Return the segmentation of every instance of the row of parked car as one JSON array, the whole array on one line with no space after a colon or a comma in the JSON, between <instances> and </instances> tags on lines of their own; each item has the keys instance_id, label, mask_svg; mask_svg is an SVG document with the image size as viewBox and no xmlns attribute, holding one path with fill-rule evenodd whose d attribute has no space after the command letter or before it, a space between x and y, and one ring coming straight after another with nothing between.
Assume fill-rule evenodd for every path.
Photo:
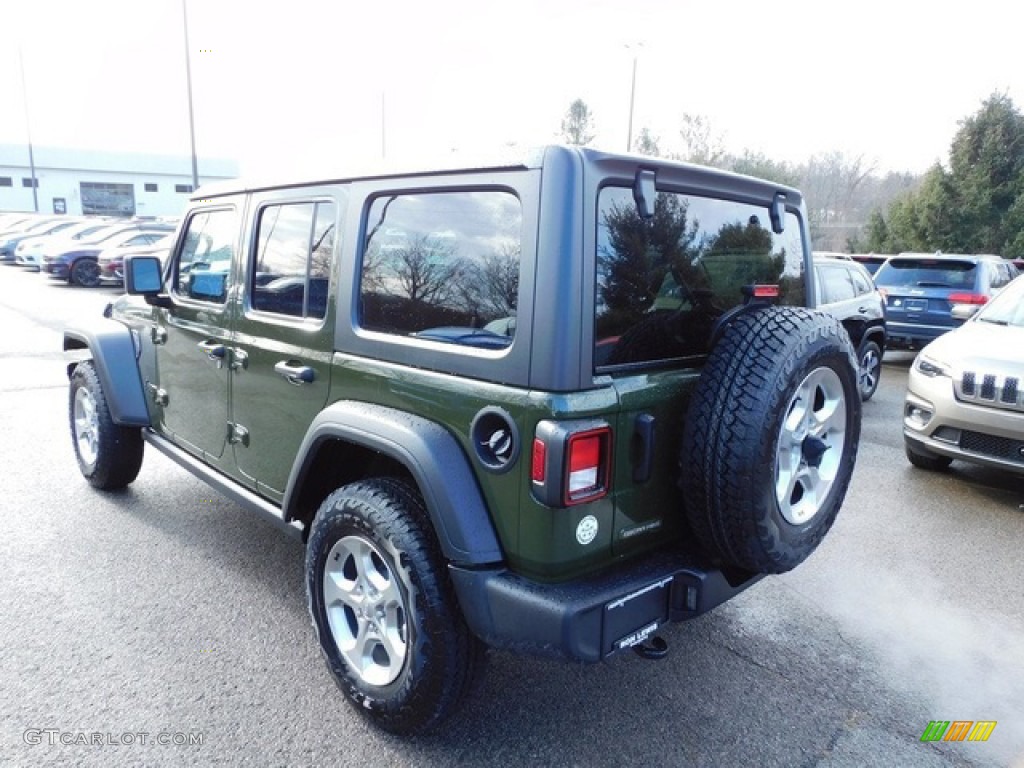
<instances>
[{"instance_id":1,"label":"row of parked car","mask_svg":"<svg viewBox=\"0 0 1024 768\"><path fill-rule=\"evenodd\" d=\"M877 386L883 349L918 350L909 374L903 417L905 453L915 467L931 470L946 469L954 459L1024 474L1024 330L1024 261L1014 261L991 255L961 255L934 253L903 253L891 256L815 253L815 265L821 308L839 317L851 336L860 357L862 399L867 400Z\"/></svg>"},{"instance_id":2,"label":"row of parked car","mask_svg":"<svg viewBox=\"0 0 1024 768\"><path fill-rule=\"evenodd\" d=\"M105 217L50 216L33 214L0 214L0 262L18 265L40 271L49 277L85 287L93 287L103 284L121 285L123 277L123 263L126 255L145 254L163 256L168 252L176 225L176 221L165 219L132 219Z\"/></svg>"}]
</instances>

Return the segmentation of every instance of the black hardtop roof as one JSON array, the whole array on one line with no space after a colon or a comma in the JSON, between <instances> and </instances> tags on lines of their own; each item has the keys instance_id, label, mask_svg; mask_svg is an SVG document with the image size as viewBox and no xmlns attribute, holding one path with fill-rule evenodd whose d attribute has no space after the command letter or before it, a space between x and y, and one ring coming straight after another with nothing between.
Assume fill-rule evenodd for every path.
<instances>
[{"instance_id":1,"label":"black hardtop roof","mask_svg":"<svg viewBox=\"0 0 1024 768\"><path fill-rule=\"evenodd\" d=\"M358 181L486 171L539 169L554 154L572 155L584 166L592 166L598 173L634 173L638 166L665 172L668 177L683 173L696 184L758 196L769 196L777 191L786 195L788 200L799 206L802 197L796 189L723 170L671 160L640 155L608 152L589 148L559 145L548 145L529 149L512 149L482 157L453 154L436 161L416 164L375 161L311 177L243 178L216 182L202 186L191 197L194 202L216 197L272 189L318 186Z\"/></svg>"}]
</instances>

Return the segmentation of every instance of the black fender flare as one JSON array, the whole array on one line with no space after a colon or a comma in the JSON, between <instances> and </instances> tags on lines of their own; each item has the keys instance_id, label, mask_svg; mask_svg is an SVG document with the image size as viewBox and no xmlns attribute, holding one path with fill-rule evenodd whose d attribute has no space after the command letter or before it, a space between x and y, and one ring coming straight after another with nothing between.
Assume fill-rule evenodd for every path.
<instances>
[{"instance_id":1,"label":"black fender flare","mask_svg":"<svg viewBox=\"0 0 1024 768\"><path fill-rule=\"evenodd\" d=\"M76 327L64 329L63 351L88 350L99 378L114 423L125 426L150 426L151 422L146 402L144 387L138 364L136 343L129 328L117 321L100 317L81 322ZM69 378L79 362L70 362L67 369Z\"/></svg>"},{"instance_id":2,"label":"black fender flare","mask_svg":"<svg viewBox=\"0 0 1024 768\"><path fill-rule=\"evenodd\" d=\"M466 455L453 435L436 422L389 407L354 401L339 401L321 411L311 425L301 445L286 488L283 506L286 522L295 519L299 490L321 443L328 440L341 440L376 451L398 462L408 470L419 488L444 555L449 562L467 566L490 565L503 561L503 554L485 502Z\"/></svg>"}]
</instances>

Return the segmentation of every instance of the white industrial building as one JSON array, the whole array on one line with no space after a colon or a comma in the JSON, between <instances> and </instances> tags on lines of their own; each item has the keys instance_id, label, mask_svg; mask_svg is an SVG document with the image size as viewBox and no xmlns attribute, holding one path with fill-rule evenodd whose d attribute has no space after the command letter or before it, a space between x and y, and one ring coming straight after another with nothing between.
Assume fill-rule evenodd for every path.
<instances>
[{"instance_id":1,"label":"white industrial building","mask_svg":"<svg viewBox=\"0 0 1024 768\"><path fill-rule=\"evenodd\" d=\"M191 157L110 152L40 146L33 149L36 203L33 198L33 174L27 145L0 144L0 212L37 210L41 213L89 214L127 216L177 216L182 214L192 190L192 166ZM198 157L197 164L200 187L207 182L238 177L238 164L232 160Z\"/></svg>"}]
</instances>

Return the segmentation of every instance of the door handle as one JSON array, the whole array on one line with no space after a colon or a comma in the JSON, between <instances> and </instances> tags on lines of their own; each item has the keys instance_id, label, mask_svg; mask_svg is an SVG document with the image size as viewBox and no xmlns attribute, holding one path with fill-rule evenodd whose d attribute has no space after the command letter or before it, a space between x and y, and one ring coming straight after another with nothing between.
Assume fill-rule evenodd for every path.
<instances>
[{"instance_id":1,"label":"door handle","mask_svg":"<svg viewBox=\"0 0 1024 768\"><path fill-rule=\"evenodd\" d=\"M232 371L236 371L248 368L249 358L248 354L245 350L238 348L232 348L231 353L231 359L230 368Z\"/></svg>"},{"instance_id":2,"label":"door handle","mask_svg":"<svg viewBox=\"0 0 1024 768\"><path fill-rule=\"evenodd\" d=\"M276 373L282 376L292 384L297 385L312 383L315 378L315 372L312 367L295 364L291 361L281 361L275 364L274 369Z\"/></svg>"},{"instance_id":3,"label":"door handle","mask_svg":"<svg viewBox=\"0 0 1024 768\"><path fill-rule=\"evenodd\" d=\"M223 367L227 351L224 345L214 341L202 341L196 345L206 354L209 359L217 364L217 368Z\"/></svg>"}]
</instances>

